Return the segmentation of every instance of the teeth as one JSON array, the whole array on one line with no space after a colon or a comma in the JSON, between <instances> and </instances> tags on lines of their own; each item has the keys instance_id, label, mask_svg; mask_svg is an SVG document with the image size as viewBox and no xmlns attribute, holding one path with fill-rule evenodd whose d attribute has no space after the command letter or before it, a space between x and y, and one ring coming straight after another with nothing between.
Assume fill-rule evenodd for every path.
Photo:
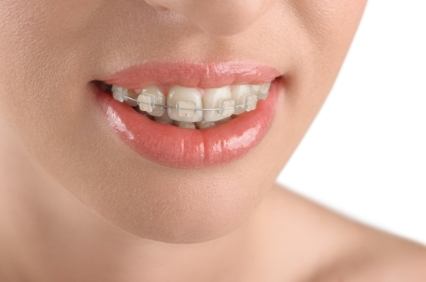
<instances>
[{"instance_id":1,"label":"teeth","mask_svg":"<svg viewBox=\"0 0 426 282\"><path fill-rule=\"evenodd\" d=\"M164 110L165 102L165 96L159 88L155 86L151 86L142 89L137 99L139 106L140 110L146 112L152 116L160 117L164 115L165 109Z\"/></svg>"},{"instance_id":2,"label":"teeth","mask_svg":"<svg viewBox=\"0 0 426 282\"><path fill-rule=\"evenodd\" d=\"M227 118L221 120L217 122L216 121L216 125L222 124L227 122L228 121L232 119L231 117L227 117Z\"/></svg>"},{"instance_id":3,"label":"teeth","mask_svg":"<svg viewBox=\"0 0 426 282\"><path fill-rule=\"evenodd\" d=\"M203 107L209 109L213 109L218 108L221 110L209 110L204 113L203 120L206 121L217 121L231 116L234 112L235 102L232 98L232 94L229 86L225 86L227 87L215 88L207 89L203 96Z\"/></svg>"},{"instance_id":4,"label":"teeth","mask_svg":"<svg viewBox=\"0 0 426 282\"><path fill-rule=\"evenodd\" d=\"M137 96L139 96L135 93L137 92L131 91L133 90L128 90L128 95L125 99L125 103L133 107L139 106L138 105L138 104L136 100ZM131 99L127 99L128 97L133 98Z\"/></svg>"},{"instance_id":5,"label":"teeth","mask_svg":"<svg viewBox=\"0 0 426 282\"><path fill-rule=\"evenodd\" d=\"M156 121L163 124L172 124L173 122L172 118L171 120L170 118L166 112L164 112L164 114L162 116L153 118L156 120L154 121Z\"/></svg>"},{"instance_id":6,"label":"teeth","mask_svg":"<svg viewBox=\"0 0 426 282\"><path fill-rule=\"evenodd\" d=\"M192 122L186 122L178 121L177 120L176 125L181 128L194 129L196 128L195 124Z\"/></svg>"},{"instance_id":7,"label":"teeth","mask_svg":"<svg viewBox=\"0 0 426 282\"><path fill-rule=\"evenodd\" d=\"M116 86L112 86L112 90L111 88L112 94L114 99L120 102L124 102L127 99L128 95L128 89L122 87Z\"/></svg>"},{"instance_id":8,"label":"teeth","mask_svg":"<svg viewBox=\"0 0 426 282\"><path fill-rule=\"evenodd\" d=\"M215 126L217 124L214 122L209 122L203 121L201 122L197 122L196 125L198 128L203 129Z\"/></svg>"},{"instance_id":9,"label":"teeth","mask_svg":"<svg viewBox=\"0 0 426 282\"><path fill-rule=\"evenodd\" d=\"M190 122L200 122L203 118L203 112L195 110L203 108L201 94L199 90L195 88L190 88L178 86L175 86L170 89L168 96L167 102L168 108L168 114L170 118L177 121Z\"/></svg>"},{"instance_id":10,"label":"teeth","mask_svg":"<svg viewBox=\"0 0 426 282\"><path fill-rule=\"evenodd\" d=\"M183 128L208 128L228 121L232 115L238 115L242 113L256 109L257 101L267 99L271 85L271 83L255 84L247 84L227 86L217 88L203 89L178 86L171 86L167 97L160 88L154 85L148 86L141 89L132 90L114 85L110 88L114 99L120 102L124 102L133 107L137 107L142 111L153 117L155 121L165 124L174 124Z\"/></svg>"},{"instance_id":11,"label":"teeth","mask_svg":"<svg viewBox=\"0 0 426 282\"><path fill-rule=\"evenodd\" d=\"M132 107L137 106L137 102L133 100L137 95L136 94L136 93L131 90L126 89L126 88L115 86L114 85L111 89L112 93L114 99L120 102L124 102ZM129 97L134 98L132 99L128 99Z\"/></svg>"},{"instance_id":12,"label":"teeth","mask_svg":"<svg viewBox=\"0 0 426 282\"><path fill-rule=\"evenodd\" d=\"M245 105L245 110L247 111L251 111L256 109L258 99L257 95L252 95L254 94L246 96Z\"/></svg>"},{"instance_id":13,"label":"teeth","mask_svg":"<svg viewBox=\"0 0 426 282\"><path fill-rule=\"evenodd\" d=\"M265 84L255 85L251 86L256 93L258 97L258 99L264 100L267 99L269 92L269 88L270 90L271 83L263 83Z\"/></svg>"},{"instance_id":14,"label":"teeth","mask_svg":"<svg viewBox=\"0 0 426 282\"><path fill-rule=\"evenodd\" d=\"M257 99L258 101L257 96L258 95L254 94L253 87L252 85L236 85L231 87L232 96L235 101L236 101L236 105L235 114L240 114L246 111L250 111L256 109Z\"/></svg>"}]
</instances>

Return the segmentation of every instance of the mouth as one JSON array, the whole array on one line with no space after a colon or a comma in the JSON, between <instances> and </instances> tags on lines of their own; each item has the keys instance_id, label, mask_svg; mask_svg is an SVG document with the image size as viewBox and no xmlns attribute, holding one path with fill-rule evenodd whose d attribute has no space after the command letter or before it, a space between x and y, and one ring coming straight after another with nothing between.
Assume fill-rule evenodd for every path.
<instances>
[{"instance_id":1,"label":"mouth","mask_svg":"<svg viewBox=\"0 0 426 282\"><path fill-rule=\"evenodd\" d=\"M141 66L132 67L107 77L92 81L95 87L97 100L107 123L126 145L143 157L164 166L179 168L198 168L226 163L242 157L258 144L266 134L273 119L278 94L283 87L283 76L274 68L252 64L232 63L207 65L180 63L147 63Z\"/></svg>"}]
</instances>

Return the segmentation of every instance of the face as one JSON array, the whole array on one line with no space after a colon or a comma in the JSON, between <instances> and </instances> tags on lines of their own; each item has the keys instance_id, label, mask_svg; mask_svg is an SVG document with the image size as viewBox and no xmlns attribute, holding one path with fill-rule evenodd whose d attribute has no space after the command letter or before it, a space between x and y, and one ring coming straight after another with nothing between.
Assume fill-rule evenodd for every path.
<instances>
[{"instance_id":1,"label":"face","mask_svg":"<svg viewBox=\"0 0 426 282\"><path fill-rule=\"evenodd\" d=\"M271 0L231 1L159 0L136 1L74 0L1 0L0 8L0 117L12 127L23 141L34 161L41 165L47 172L86 205L120 228L145 238L169 242L198 242L220 237L232 231L248 218L273 185L277 176L299 143L329 93L358 25L366 0L288 1ZM94 83L133 66L154 65L156 73L174 63L187 69L209 65L218 66L249 61L257 65L272 67L277 72L276 95L269 97L272 107L251 111L199 134L199 129L184 129L171 125L150 125L140 137L142 143L149 136L160 136L147 145L157 148L157 160L152 149L149 153L140 153L120 135L133 133L119 128L121 121L115 110L126 106L116 101L101 104ZM267 129L255 145L227 161L223 159L203 165L172 165L169 147L178 142L181 135L201 136L227 131L229 141L241 131L241 120L249 119L249 115L259 120L264 116L271 116ZM158 86L166 86L167 74L150 81ZM166 145L161 145L167 136L156 134L164 129L174 133ZM241 146L251 135L240 135L235 146ZM158 123L142 115L145 123ZM182 141L182 154L190 150ZM186 84L182 75L176 83Z\"/></svg>"}]
</instances>

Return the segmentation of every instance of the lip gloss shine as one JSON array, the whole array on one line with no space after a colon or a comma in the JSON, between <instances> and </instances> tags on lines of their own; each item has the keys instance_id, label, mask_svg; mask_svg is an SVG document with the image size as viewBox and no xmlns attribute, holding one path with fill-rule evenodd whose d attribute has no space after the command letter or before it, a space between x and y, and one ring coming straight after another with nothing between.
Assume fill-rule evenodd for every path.
<instances>
[{"instance_id":1,"label":"lip gloss shine","mask_svg":"<svg viewBox=\"0 0 426 282\"><path fill-rule=\"evenodd\" d=\"M138 89L150 84L165 86L170 85L179 85L189 87L211 88L227 85L248 83L252 84L269 82L273 81L268 98L258 102L256 110L244 113L233 119L210 128L202 129L192 129L180 128L172 125L158 123L137 112L128 105L114 100L109 94L99 90L96 96L107 122L123 141L132 149L143 157L166 166L180 168L197 168L225 163L244 156L248 151L259 143L266 134L273 119L277 97L282 84L280 79L276 79L280 73L272 67L238 63L202 65L170 63L150 63L141 66L133 67L119 72L102 80L109 84L117 85L131 89Z\"/></svg>"}]
</instances>

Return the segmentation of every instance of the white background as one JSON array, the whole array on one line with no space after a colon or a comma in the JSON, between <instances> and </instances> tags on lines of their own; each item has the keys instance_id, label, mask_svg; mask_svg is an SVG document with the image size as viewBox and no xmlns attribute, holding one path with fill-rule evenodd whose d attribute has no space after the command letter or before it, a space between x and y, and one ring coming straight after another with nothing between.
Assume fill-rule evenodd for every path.
<instances>
[{"instance_id":1,"label":"white background","mask_svg":"<svg viewBox=\"0 0 426 282\"><path fill-rule=\"evenodd\" d=\"M426 32L426 2L417 0L370 0L364 17L342 69L331 93L320 113L279 178L279 182L289 186L293 190L347 215L380 228L421 242L426 244Z\"/></svg>"}]
</instances>

